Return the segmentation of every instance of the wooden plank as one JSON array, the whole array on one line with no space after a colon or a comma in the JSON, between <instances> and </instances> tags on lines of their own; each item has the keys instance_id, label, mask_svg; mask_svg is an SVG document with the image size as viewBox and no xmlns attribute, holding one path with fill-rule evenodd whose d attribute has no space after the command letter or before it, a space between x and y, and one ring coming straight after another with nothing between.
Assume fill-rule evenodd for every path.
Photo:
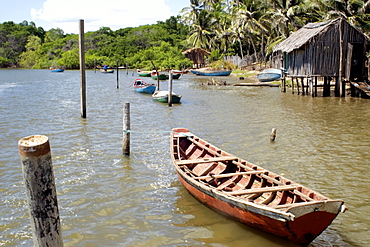
<instances>
[{"instance_id":1,"label":"wooden plank","mask_svg":"<svg viewBox=\"0 0 370 247\"><path fill-rule=\"evenodd\" d=\"M206 158L200 159L188 160L176 161L176 164L179 165L186 165L191 164L204 163L219 162L223 162L228 161L235 160L239 159L235 156L224 156L222 157L218 157Z\"/></svg>"},{"instance_id":2,"label":"wooden plank","mask_svg":"<svg viewBox=\"0 0 370 247\"><path fill-rule=\"evenodd\" d=\"M297 186L291 185L286 185L282 186L278 186L259 188L249 189L236 191L230 192L225 192L225 194L230 195L244 195L249 194L264 193L269 192L280 191L293 190L297 188Z\"/></svg>"},{"instance_id":3,"label":"wooden plank","mask_svg":"<svg viewBox=\"0 0 370 247\"><path fill-rule=\"evenodd\" d=\"M197 177L194 179L204 180L202 179L215 178L220 178L236 176L241 175L246 175L259 174L267 171L265 170L261 170L257 171L252 171L244 172L232 173L228 173L216 175L210 175Z\"/></svg>"}]
</instances>

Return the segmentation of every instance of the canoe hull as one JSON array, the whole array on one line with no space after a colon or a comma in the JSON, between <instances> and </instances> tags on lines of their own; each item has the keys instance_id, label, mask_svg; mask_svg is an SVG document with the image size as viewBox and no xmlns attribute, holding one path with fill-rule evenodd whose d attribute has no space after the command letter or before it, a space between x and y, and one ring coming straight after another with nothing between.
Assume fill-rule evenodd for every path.
<instances>
[{"instance_id":1,"label":"canoe hull","mask_svg":"<svg viewBox=\"0 0 370 247\"><path fill-rule=\"evenodd\" d=\"M51 72L64 72L64 69L52 69Z\"/></svg>"},{"instance_id":2,"label":"canoe hull","mask_svg":"<svg viewBox=\"0 0 370 247\"><path fill-rule=\"evenodd\" d=\"M186 129L173 129L171 136L171 155L178 176L181 182L191 195L208 207L233 219L250 226L256 228L300 245L307 245L326 229L341 211L346 210L342 200L332 200L320 194L301 185L234 156L204 141L192 134ZM284 187L288 189L285 191L279 191ZM285 186L294 187L289 189Z\"/></svg>"},{"instance_id":3,"label":"canoe hull","mask_svg":"<svg viewBox=\"0 0 370 247\"><path fill-rule=\"evenodd\" d=\"M265 69L267 70L263 70L260 74L256 75L260 82L267 82L274 81L280 79L281 79L282 74L281 70L277 69Z\"/></svg>"},{"instance_id":4,"label":"canoe hull","mask_svg":"<svg viewBox=\"0 0 370 247\"><path fill-rule=\"evenodd\" d=\"M156 85L154 84L150 84L146 82L141 79L136 79L132 85L136 92L141 93L152 94L154 93L156 89Z\"/></svg>"},{"instance_id":5,"label":"canoe hull","mask_svg":"<svg viewBox=\"0 0 370 247\"><path fill-rule=\"evenodd\" d=\"M164 74L159 74L159 80L165 80L169 78ZM158 79L158 75L157 74L153 74L152 72L151 77L152 79L157 80Z\"/></svg>"},{"instance_id":6,"label":"canoe hull","mask_svg":"<svg viewBox=\"0 0 370 247\"><path fill-rule=\"evenodd\" d=\"M114 73L114 70L110 69L112 70L101 70L101 73L106 74Z\"/></svg>"},{"instance_id":7,"label":"canoe hull","mask_svg":"<svg viewBox=\"0 0 370 247\"><path fill-rule=\"evenodd\" d=\"M139 93L153 94L155 92L156 88L156 86L152 85L148 85L150 86L147 86L139 88L135 88L135 91Z\"/></svg>"},{"instance_id":8,"label":"canoe hull","mask_svg":"<svg viewBox=\"0 0 370 247\"><path fill-rule=\"evenodd\" d=\"M249 226L266 232L300 245L306 246L310 243L327 228L336 217L337 214L325 212L314 212L296 219L293 221L288 221L281 218L275 219L272 217L263 216L263 210L253 209L256 211L261 211L261 213L257 213L248 210L254 210L249 207L240 207L241 203L235 203L228 201L224 201L224 198L208 192L203 190L185 179L181 174L177 173L180 180L183 185L188 191L188 192L204 205L224 215ZM307 229L308 226L312 229Z\"/></svg>"},{"instance_id":9,"label":"canoe hull","mask_svg":"<svg viewBox=\"0 0 370 247\"><path fill-rule=\"evenodd\" d=\"M152 96L153 100L157 101L158 102L164 103L168 103L168 91L156 91ZM172 103L180 103L181 99L182 96L174 93L172 93Z\"/></svg>"},{"instance_id":10,"label":"canoe hull","mask_svg":"<svg viewBox=\"0 0 370 247\"><path fill-rule=\"evenodd\" d=\"M230 75L232 71L231 70L229 71L202 71L194 70L190 70L192 73L200 76L228 76Z\"/></svg>"}]
</instances>

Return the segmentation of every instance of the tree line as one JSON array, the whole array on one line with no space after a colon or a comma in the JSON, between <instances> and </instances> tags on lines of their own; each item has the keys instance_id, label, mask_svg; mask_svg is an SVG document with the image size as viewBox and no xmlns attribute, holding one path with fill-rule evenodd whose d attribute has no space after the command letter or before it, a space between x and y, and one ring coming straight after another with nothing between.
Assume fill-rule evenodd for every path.
<instances>
[{"instance_id":1,"label":"tree line","mask_svg":"<svg viewBox=\"0 0 370 247\"><path fill-rule=\"evenodd\" d=\"M113 31L108 27L102 27L94 32L86 32L85 37L85 63L88 68L103 64L125 66L148 69L152 67L152 62L159 68L166 69L170 68L179 69L191 66L192 62L182 55L183 50L195 47L203 48L211 52L210 62L220 60L224 56L236 55L241 57L259 54L267 56L275 45L309 22L318 22L339 17L343 17L366 34L370 31L369 21L370 15L370 1L352 0L256 0L190 0L190 5L182 10L177 17L173 16L165 21L159 21L155 24L124 28ZM52 67L62 67L70 69L79 69L78 34L65 34L61 28L54 28L46 31L41 27L36 27L35 23L24 21L18 24L9 21L0 24L0 67L18 67L38 69Z\"/></svg>"}]
</instances>

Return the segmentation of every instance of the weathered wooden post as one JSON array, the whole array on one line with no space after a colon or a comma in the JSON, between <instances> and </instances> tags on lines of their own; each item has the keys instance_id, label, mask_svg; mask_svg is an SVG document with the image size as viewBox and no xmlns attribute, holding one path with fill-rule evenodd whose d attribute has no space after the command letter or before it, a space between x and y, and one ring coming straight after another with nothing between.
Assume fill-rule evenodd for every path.
<instances>
[{"instance_id":1,"label":"weathered wooden post","mask_svg":"<svg viewBox=\"0 0 370 247\"><path fill-rule=\"evenodd\" d=\"M116 62L116 70L117 74L116 76L117 86L117 90L119 87L119 73L118 60Z\"/></svg>"},{"instance_id":2,"label":"weathered wooden post","mask_svg":"<svg viewBox=\"0 0 370 247\"><path fill-rule=\"evenodd\" d=\"M59 247L63 246L57 198L51 156L50 147L48 137L41 135L34 135L20 139L18 145L22 166L23 176L26 187L26 191L33 235L34 246L39 247L46 247L48 246Z\"/></svg>"},{"instance_id":3,"label":"weathered wooden post","mask_svg":"<svg viewBox=\"0 0 370 247\"><path fill-rule=\"evenodd\" d=\"M271 142L275 141L276 137L276 133L277 129L275 128L273 128L270 136L270 140Z\"/></svg>"},{"instance_id":4,"label":"weathered wooden post","mask_svg":"<svg viewBox=\"0 0 370 247\"><path fill-rule=\"evenodd\" d=\"M172 70L170 70L169 73L169 77L168 92L168 106L171 107L172 105L172 78L173 80L172 76L173 78L172 74Z\"/></svg>"},{"instance_id":5,"label":"weathered wooden post","mask_svg":"<svg viewBox=\"0 0 370 247\"><path fill-rule=\"evenodd\" d=\"M96 73L96 58L94 58L94 73Z\"/></svg>"},{"instance_id":6,"label":"weathered wooden post","mask_svg":"<svg viewBox=\"0 0 370 247\"><path fill-rule=\"evenodd\" d=\"M130 103L125 102L127 103L124 104L123 117L123 146L122 151L123 149L123 154L129 156L130 154Z\"/></svg>"},{"instance_id":7,"label":"weathered wooden post","mask_svg":"<svg viewBox=\"0 0 370 247\"><path fill-rule=\"evenodd\" d=\"M82 118L86 118L86 80L85 69L85 65L84 38L84 20L80 19L82 20L79 20L79 48L80 68L80 83L81 103L81 114Z\"/></svg>"}]
</instances>

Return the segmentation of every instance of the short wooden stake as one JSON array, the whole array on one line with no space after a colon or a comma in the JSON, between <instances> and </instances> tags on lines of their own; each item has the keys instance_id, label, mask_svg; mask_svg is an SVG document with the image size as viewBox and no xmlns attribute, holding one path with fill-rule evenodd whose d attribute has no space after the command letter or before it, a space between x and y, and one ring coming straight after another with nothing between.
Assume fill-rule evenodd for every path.
<instances>
[{"instance_id":1,"label":"short wooden stake","mask_svg":"<svg viewBox=\"0 0 370 247\"><path fill-rule=\"evenodd\" d=\"M276 133L277 129L275 128L273 128L270 136L270 140L271 142L275 141L276 135Z\"/></svg>"},{"instance_id":2,"label":"short wooden stake","mask_svg":"<svg viewBox=\"0 0 370 247\"><path fill-rule=\"evenodd\" d=\"M50 148L48 137L41 135L34 135L28 137L22 138L18 143L19 152L21 160L24 180L26 187L26 191L33 234L33 238L34 246L41 247L51 246L59 247L63 246L57 198Z\"/></svg>"},{"instance_id":3,"label":"short wooden stake","mask_svg":"<svg viewBox=\"0 0 370 247\"><path fill-rule=\"evenodd\" d=\"M172 76L173 78L172 74L172 70L170 70L169 73L169 77L168 92L168 106L171 107L172 105Z\"/></svg>"},{"instance_id":4,"label":"short wooden stake","mask_svg":"<svg viewBox=\"0 0 370 247\"><path fill-rule=\"evenodd\" d=\"M130 154L130 103L127 103L127 101L124 105L123 116L123 149L122 147L123 154L129 156Z\"/></svg>"}]
</instances>

